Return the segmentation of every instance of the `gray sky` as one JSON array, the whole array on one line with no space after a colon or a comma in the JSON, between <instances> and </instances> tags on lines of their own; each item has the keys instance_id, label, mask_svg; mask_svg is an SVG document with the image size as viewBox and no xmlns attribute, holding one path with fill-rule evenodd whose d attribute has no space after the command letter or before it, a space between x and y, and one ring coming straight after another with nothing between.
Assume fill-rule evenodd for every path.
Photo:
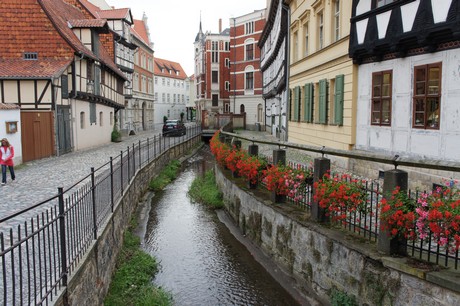
<instances>
[{"instance_id":1,"label":"gray sky","mask_svg":"<svg viewBox=\"0 0 460 306\"><path fill-rule=\"evenodd\" d=\"M210 31L213 33L218 33L218 19L222 18L222 29L229 27L229 18L238 17L252 12L256 10L264 9L266 5L266 0L233 0L228 2L216 0L171 0L167 1L151 0L106 0L107 3L117 8L131 8L134 19L141 19L144 11L147 14L151 40L153 41L154 45L155 56L161 58L177 62L181 64L187 75L193 74L193 44L195 37L199 30L200 10L203 32Z\"/></svg>"}]
</instances>

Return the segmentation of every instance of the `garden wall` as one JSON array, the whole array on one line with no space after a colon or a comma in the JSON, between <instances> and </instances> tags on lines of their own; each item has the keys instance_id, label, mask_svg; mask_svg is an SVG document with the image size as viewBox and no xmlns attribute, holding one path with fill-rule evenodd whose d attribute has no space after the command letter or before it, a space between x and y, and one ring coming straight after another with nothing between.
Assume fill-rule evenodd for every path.
<instances>
[{"instance_id":1,"label":"garden wall","mask_svg":"<svg viewBox=\"0 0 460 306\"><path fill-rule=\"evenodd\" d=\"M460 300L460 273L449 269L438 271L425 270L407 264L407 258L384 257L378 253L374 244L346 233L309 221L309 212L289 204L272 204L269 200L269 193L260 189L250 190L245 187L242 179L233 181L230 172L216 167L216 180L224 195L225 209L243 233L250 239L282 269L296 280L298 289L305 295L316 299L327 306L334 289L345 292L350 296L354 296L360 305L458 305Z\"/></svg>"}]
</instances>

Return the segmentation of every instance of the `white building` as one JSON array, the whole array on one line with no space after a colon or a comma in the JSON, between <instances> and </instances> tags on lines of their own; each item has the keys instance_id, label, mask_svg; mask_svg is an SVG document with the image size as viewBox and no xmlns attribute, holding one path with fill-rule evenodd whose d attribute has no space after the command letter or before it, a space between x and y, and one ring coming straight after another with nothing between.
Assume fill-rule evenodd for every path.
<instances>
[{"instance_id":1,"label":"white building","mask_svg":"<svg viewBox=\"0 0 460 306\"><path fill-rule=\"evenodd\" d=\"M187 76L179 63L158 58L154 58L154 85L155 89L154 118L155 125L162 124L165 117L169 119L181 119L181 114L183 114L185 121L186 105L186 100L189 95L189 89L186 85Z\"/></svg>"},{"instance_id":2,"label":"white building","mask_svg":"<svg viewBox=\"0 0 460 306\"><path fill-rule=\"evenodd\" d=\"M263 97L265 100L265 124L267 131L271 131L271 133L282 140L287 140L287 122L289 99L288 72L289 54L288 49L289 45L288 38L288 26L289 7L285 5L286 0L272 0L267 2L267 9L266 24L260 38L258 45L261 50L261 64L263 91Z\"/></svg>"}]
</instances>

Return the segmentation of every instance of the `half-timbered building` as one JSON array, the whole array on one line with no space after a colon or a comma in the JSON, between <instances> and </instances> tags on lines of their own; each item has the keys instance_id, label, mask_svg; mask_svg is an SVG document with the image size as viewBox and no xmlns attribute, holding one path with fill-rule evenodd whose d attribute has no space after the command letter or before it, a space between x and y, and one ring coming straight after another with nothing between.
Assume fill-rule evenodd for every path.
<instances>
[{"instance_id":1,"label":"half-timbered building","mask_svg":"<svg viewBox=\"0 0 460 306\"><path fill-rule=\"evenodd\" d=\"M420 158L460 161L460 75L459 71L460 63L460 2L455 0L402 0L398 1L384 0L353 0L349 53L358 66L358 102L356 149Z\"/></svg>"},{"instance_id":2,"label":"half-timbered building","mask_svg":"<svg viewBox=\"0 0 460 306\"><path fill-rule=\"evenodd\" d=\"M268 0L267 6L266 24L258 42L258 46L261 50L261 59L260 68L262 72L262 85L263 83L262 96L264 98L265 120L266 130L282 140L287 140L287 121L289 94L288 84L289 42L288 30L289 26L289 7L286 0Z\"/></svg>"},{"instance_id":3,"label":"half-timbered building","mask_svg":"<svg viewBox=\"0 0 460 306\"><path fill-rule=\"evenodd\" d=\"M107 49L101 38L105 34L111 34L106 20L87 17L78 0L23 0L0 2L0 45L0 103L19 105L21 112L21 125L19 129L22 140L22 160L28 161L90 147L104 143L110 142L116 112L124 106L124 83L127 79L112 60L113 49Z\"/></svg>"}]
</instances>

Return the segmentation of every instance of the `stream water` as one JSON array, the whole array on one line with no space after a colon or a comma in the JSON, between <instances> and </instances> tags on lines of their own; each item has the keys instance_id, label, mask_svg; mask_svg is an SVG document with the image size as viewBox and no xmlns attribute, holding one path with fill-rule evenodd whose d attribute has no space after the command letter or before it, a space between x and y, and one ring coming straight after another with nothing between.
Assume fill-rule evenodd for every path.
<instances>
[{"instance_id":1,"label":"stream water","mask_svg":"<svg viewBox=\"0 0 460 306\"><path fill-rule=\"evenodd\" d=\"M176 180L162 192L155 195L151 200L150 210L147 214L147 219L145 227L144 249L160 261L160 270L154 279L154 283L172 293L175 305L299 305L271 276L253 257L249 251L233 236L224 224L219 221L216 212L192 201L187 194L189 188L194 178L213 167L213 159L208 150L204 148L188 162L187 166Z\"/></svg>"}]
</instances>

